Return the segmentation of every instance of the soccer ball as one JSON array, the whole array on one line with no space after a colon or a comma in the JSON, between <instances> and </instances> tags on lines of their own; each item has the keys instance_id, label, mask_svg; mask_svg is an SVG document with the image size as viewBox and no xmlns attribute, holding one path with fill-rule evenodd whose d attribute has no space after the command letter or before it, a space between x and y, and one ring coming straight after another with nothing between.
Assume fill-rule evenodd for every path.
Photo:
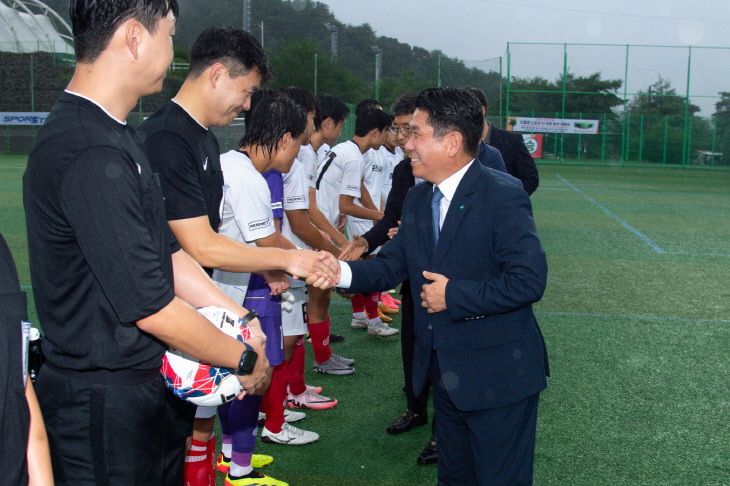
<instances>
[{"instance_id":1,"label":"soccer ball","mask_svg":"<svg viewBox=\"0 0 730 486\"><path fill-rule=\"evenodd\" d=\"M164 353L161 370L166 386L172 390L176 396L199 406L218 406L231 400L241 393L242 388L236 376L230 369L217 367L202 362L178 350L170 348ZM242 324L238 315L221 308L213 306L208 306L196 309L222 332L241 341L250 339L250 330Z\"/></svg>"}]
</instances>

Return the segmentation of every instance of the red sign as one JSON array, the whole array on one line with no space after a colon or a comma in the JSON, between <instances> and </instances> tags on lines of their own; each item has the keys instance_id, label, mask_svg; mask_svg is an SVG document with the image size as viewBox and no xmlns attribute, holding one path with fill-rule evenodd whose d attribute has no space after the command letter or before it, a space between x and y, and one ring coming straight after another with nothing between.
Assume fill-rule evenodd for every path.
<instances>
[{"instance_id":1,"label":"red sign","mask_svg":"<svg viewBox=\"0 0 730 486\"><path fill-rule=\"evenodd\" d=\"M542 158L543 134L523 134L523 139L526 147L528 151L533 158Z\"/></svg>"}]
</instances>

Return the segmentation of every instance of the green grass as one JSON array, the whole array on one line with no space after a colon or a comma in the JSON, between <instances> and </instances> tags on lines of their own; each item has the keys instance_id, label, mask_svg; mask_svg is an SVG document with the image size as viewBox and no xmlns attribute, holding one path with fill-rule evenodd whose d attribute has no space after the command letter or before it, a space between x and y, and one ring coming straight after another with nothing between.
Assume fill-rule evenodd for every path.
<instances>
[{"instance_id":1,"label":"green grass","mask_svg":"<svg viewBox=\"0 0 730 486\"><path fill-rule=\"evenodd\" d=\"M541 395L535 464L535 485L730 485L730 242L730 171L554 165L541 165L541 184L533 199L535 221L549 260L549 280L544 299L534 307L547 342L552 374L547 390ZM384 429L404 408L399 339L376 340L349 328L349 304L336 296L331 309L333 331L346 335L345 343L333 345L336 353L357 359L355 375L343 377L314 375L308 354L307 382L325 387L323 392L341 401L333 410L310 411L302 426L321 434L319 442L299 448L257 443L257 451L273 455L276 461L263 472L294 485L420 485L436 483L436 468L418 466L414 460L430 436L429 426L398 436L389 436ZM20 185L25 157L0 157L0 230L9 241L18 262L22 283L29 285Z\"/></svg>"}]
</instances>

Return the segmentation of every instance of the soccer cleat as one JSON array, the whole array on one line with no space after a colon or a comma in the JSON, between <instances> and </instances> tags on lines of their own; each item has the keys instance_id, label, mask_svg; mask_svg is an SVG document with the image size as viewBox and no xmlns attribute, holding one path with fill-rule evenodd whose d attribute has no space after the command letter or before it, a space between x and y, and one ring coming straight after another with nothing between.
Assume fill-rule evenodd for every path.
<instances>
[{"instance_id":1,"label":"soccer cleat","mask_svg":"<svg viewBox=\"0 0 730 486\"><path fill-rule=\"evenodd\" d=\"M367 318L365 319L357 319L353 317L352 321L351 322L351 327L354 329L364 329L368 327L369 320Z\"/></svg>"},{"instance_id":2,"label":"soccer cleat","mask_svg":"<svg viewBox=\"0 0 730 486\"><path fill-rule=\"evenodd\" d=\"M322 387L320 386L306 385L305 383L305 391L308 392L319 394L322 392ZM290 387L291 386L287 385L287 392L289 396L291 396Z\"/></svg>"},{"instance_id":3,"label":"soccer cleat","mask_svg":"<svg viewBox=\"0 0 730 486\"><path fill-rule=\"evenodd\" d=\"M399 311L397 307L396 308L392 308L386 305L382 302L380 302L378 306L379 311L383 313L384 314L398 314Z\"/></svg>"},{"instance_id":4,"label":"soccer cleat","mask_svg":"<svg viewBox=\"0 0 730 486\"><path fill-rule=\"evenodd\" d=\"M253 454L251 460L251 466L254 468L261 468L266 466L272 463L274 459L272 456L259 454ZM230 463L231 459L224 456L223 453L220 453L217 460L216 468L219 472L226 475L230 467Z\"/></svg>"},{"instance_id":5,"label":"soccer cleat","mask_svg":"<svg viewBox=\"0 0 730 486\"><path fill-rule=\"evenodd\" d=\"M354 359L346 358L338 355L334 353L331 353L331 358L329 359L335 359L333 360L338 361L341 363L346 366L351 367L354 365L355 361Z\"/></svg>"},{"instance_id":6,"label":"soccer cleat","mask_svg":"<svg viewBox=\"0 0 730 486\"><path fill-rule=\"evenodd\" d=\"M336 343L343 342L345 341L345 337L341 335L335 334L330 333L330 343Z\"/></svg>"},{"instance_id":7,"label":"soccer cleat","mask_svg":"<svg viewBox=\"0 0 730 486\"><path fill-rule=\"evenodd\" d=\"M384 314L380 308L379 306L378 311L378 316L382 322L383 321L385 323L391 322L392 320L392 318Z\"/></svg>"},{"instance_id":8,"label":"soccer cleat","mask_svg":"<svg viewBox=\"0 0 730 486\"><path fill-rule=\"evenodd\" d=\"M306 419L306 413L294 411L286 409L284 411L284 420L288 423L292 423L300 421ZM259 417L258 419L259 425L264 425L266 418L266 414L262 412L259 412Z\"/></svg>"},{"instance_id":9,"label":"soccer cleat","mask_svg":"<svg viewBox=\"0 0 730 486\"><path fill-rule=\"evenodd\" d=\"M264 475L254 470L250 473L241 477L232 477L227 474L224 483L225 486L247 486L251 485L260 486L288 486L288 483Z\"/></svg>"},{"instance_id":10,"label":"soccer cleat","mask_svg":"<svg viewBox=\"0 0 730 486\"><path fill-rule=\"evenodd\" d=\"M383 304L389 307L394 309L398 309L398 307L401 303L401 301L395 299L388 293L385 293L381 294L381 300Z\"/></svg>"},{"instance_id":11,"label":"soccer cleat","mask_svg":"<svg viewBox=\"0 0 730 486\"><path fill-rule=\"evenodd\" d=\"M262 431L262 441L269 443L275 443L287 445L302 445L314 442L319 439L319 434L309 431L302 430L287 423L282 424L282 430L278 433L270 432L265 426Z\"/></svg>"},{"instance_id":12,"label":"soccer cleat","mask_svg":"<svg viewBox=\"0 0 730 486\"><path fill-rule=\"evenodd\" d=\"M321 374L340 375L349 375L354 373L354 369L351 367L330 357L331 358L322 363L315 363L313 367L314 371Z\"/></svg>"},{"instance_id":13,"label":"soccer cleat","mask_svg":"<svg viewBox=\"0 0 730 486\"><path fill-rule=\"evenodd\" d=\"M289 392L287 400L290 407L295 408L322 409L333 408L339 402L335 399L330 398L307 390L303 393L299 395L293 395Z\"/></svg>"},{"instance_id":14,"label":"soccer cleat","mask_svg":"<svg viewBox=\"0 0 730 486\"><path fill-rule=\"evenodd\" d=\"M374 321L368 328L368 335L372 336L387 337L393 336L399 333L399 329L392 328L383 322L378 323Z\"/></svg>"}]
</instances>

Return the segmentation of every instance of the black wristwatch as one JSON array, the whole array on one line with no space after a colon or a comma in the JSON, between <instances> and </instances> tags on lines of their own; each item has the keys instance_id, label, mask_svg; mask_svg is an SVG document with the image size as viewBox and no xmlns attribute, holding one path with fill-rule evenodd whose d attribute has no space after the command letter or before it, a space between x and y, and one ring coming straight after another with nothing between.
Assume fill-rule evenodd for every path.
<instances>
[{"instance_id":1,"label":"black wristwatch","mask_svg":"<svg viewBox=\"0 0 730 486\"><path fill-rule=\"evenodd\" d=\"M249 344L244 342L246 348L241 357L237 369L232 370L234 374L243 376L244 375L250 375L253 371L255 367L258 357L257 353L253 349Z\"/></svg>"},{"instance_id":2,"label":"black wristwatch","mask_svg":"<svg viewBox=\"0 0 730 486\"><path fill-rule=\"evenodd\" d=\"M258 358L258 355L248 343L244 342L245 350L241 356L237 369L232 370L235 375L250 375L253 371ZM240 324L244 325L244 326L254 319L258 318L258 315L255 311L251 310L240 320Z\"/></svg>"}]
</instances>

